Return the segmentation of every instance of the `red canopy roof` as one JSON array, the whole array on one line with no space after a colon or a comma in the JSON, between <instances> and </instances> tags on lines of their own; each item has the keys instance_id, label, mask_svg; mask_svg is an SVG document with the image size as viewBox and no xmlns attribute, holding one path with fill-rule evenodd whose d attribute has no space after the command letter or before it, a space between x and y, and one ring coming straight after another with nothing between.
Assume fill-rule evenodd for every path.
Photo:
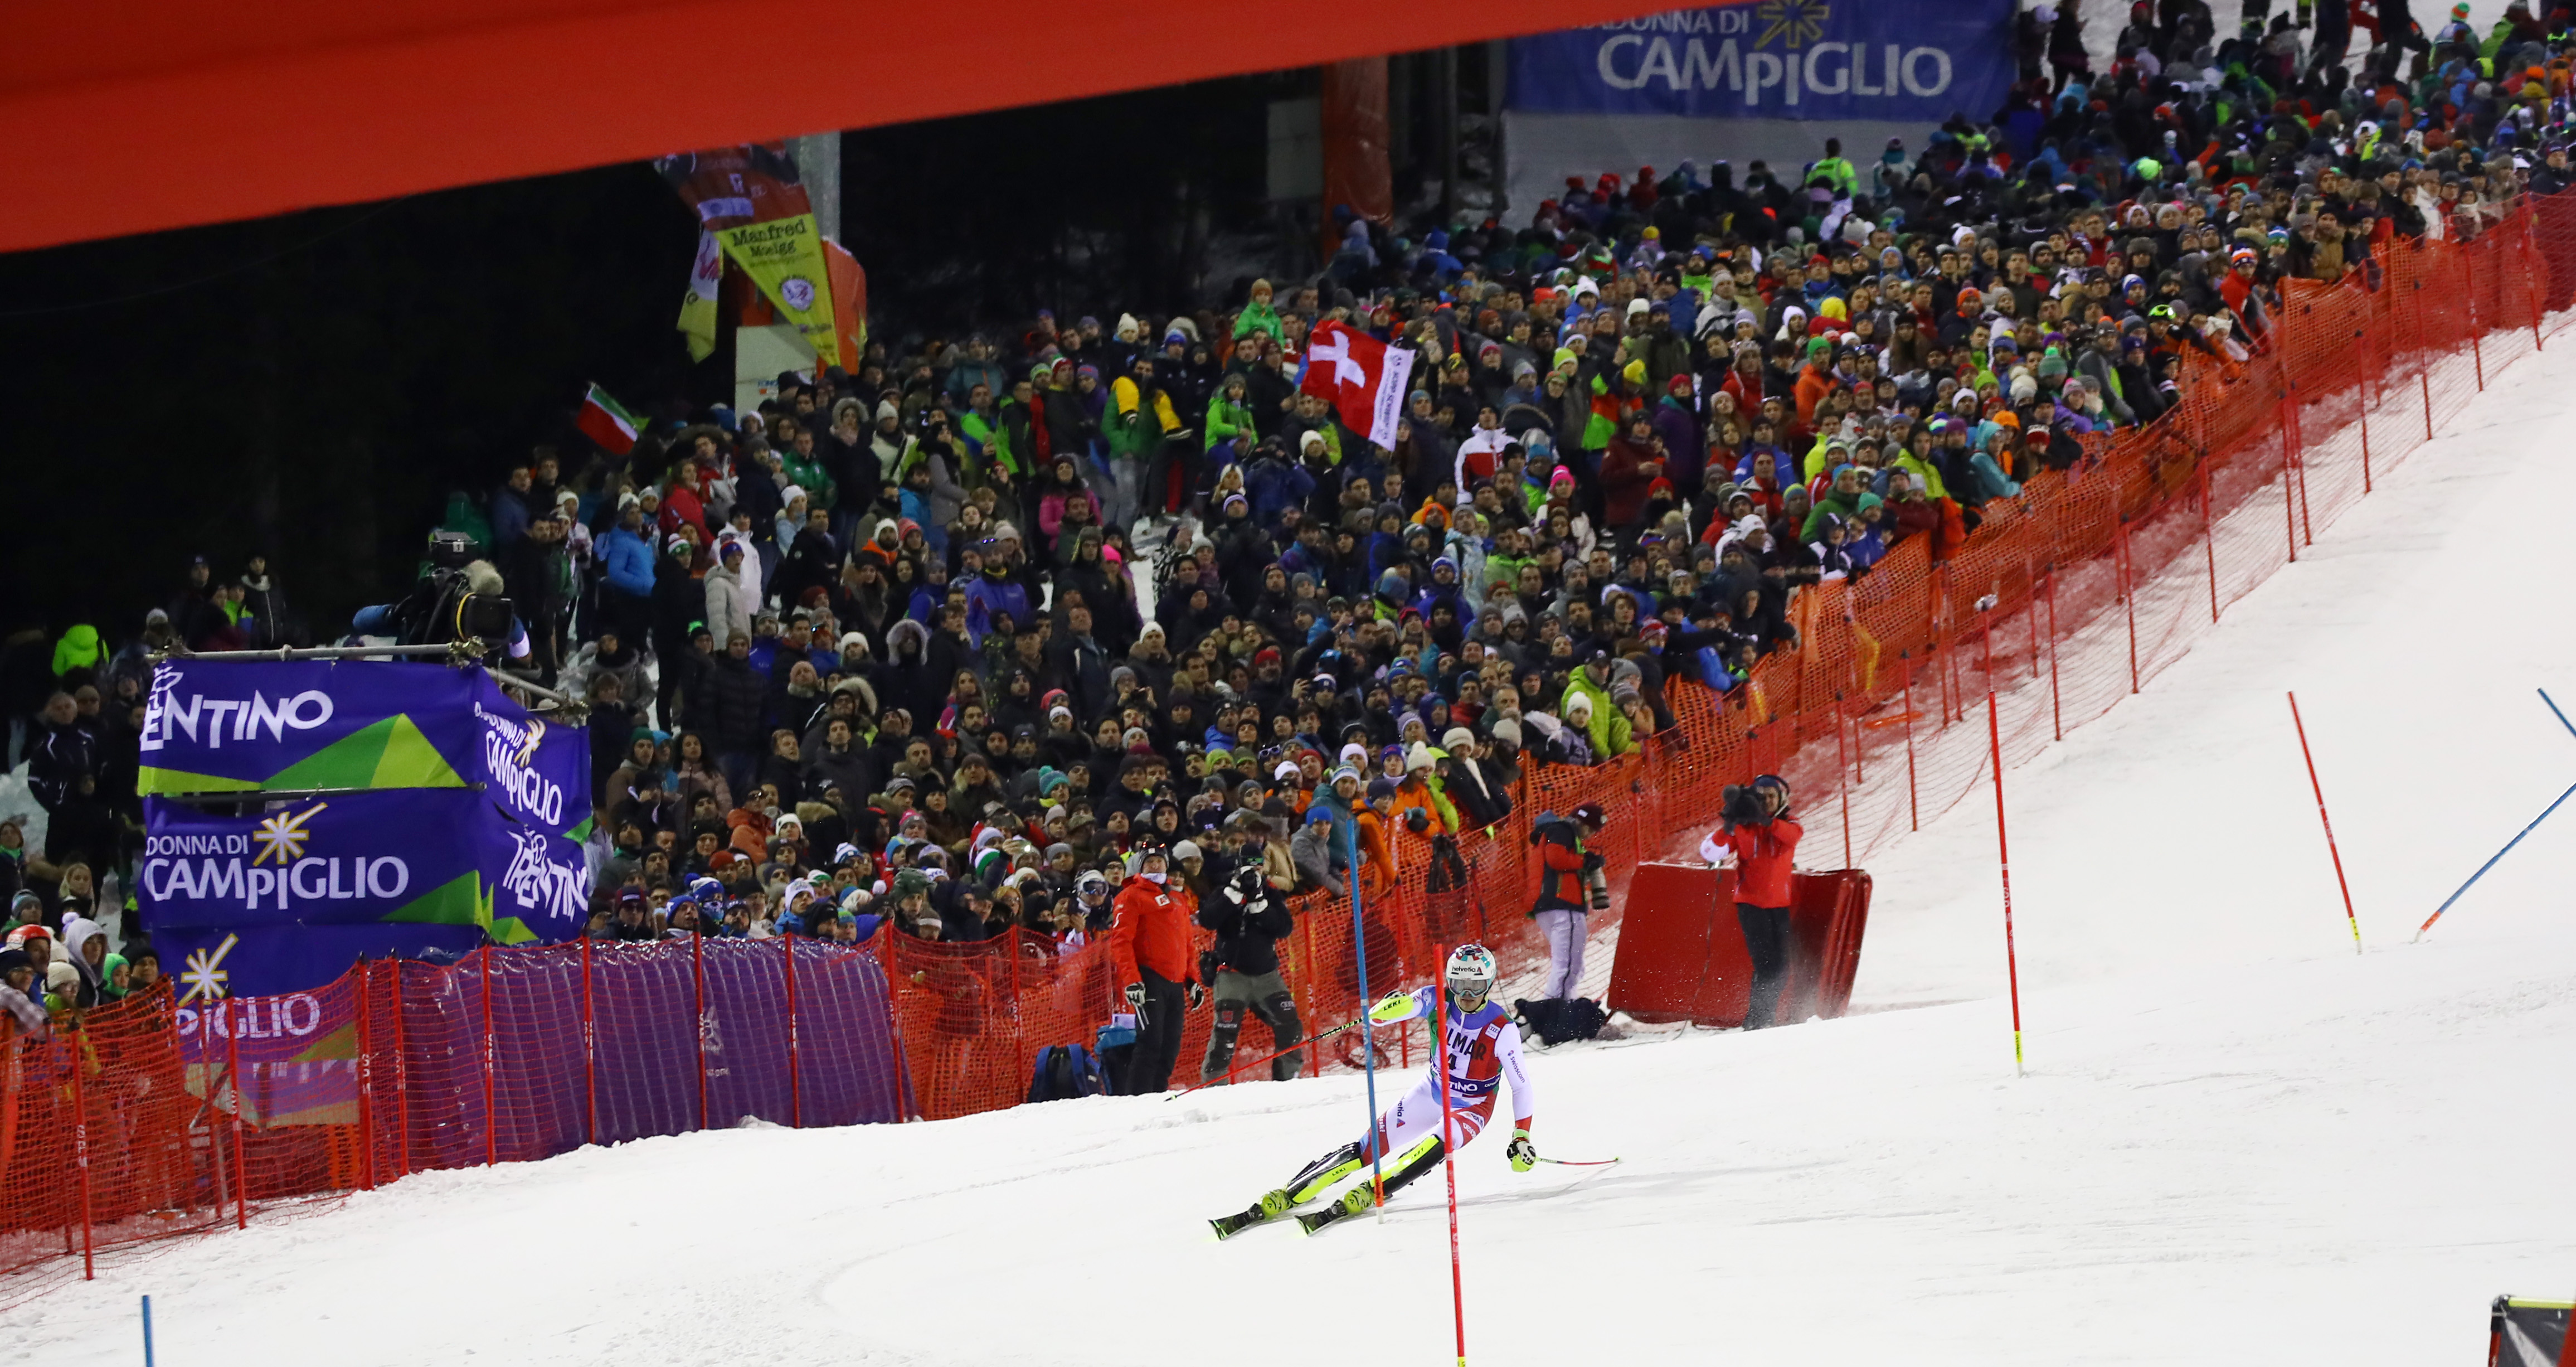
<instances>
[{"instance_id":1,"label":"red canopy roof","mask_svg":"<svg viewBox=\"0 0 2576 1367\"><path fill-rule=\"evenodd\" d=\"M997 0L974 6L623 0L118 0L104 4L16 3L0 19L0 137L17 152L21 190L0 220L0 252L635 160L686 148L928 118L1593 23L1641 12L1640 0L1487 0L1475 5L1217 4L1156 0L1101 4Z\"/></svg>"}]
</instances>

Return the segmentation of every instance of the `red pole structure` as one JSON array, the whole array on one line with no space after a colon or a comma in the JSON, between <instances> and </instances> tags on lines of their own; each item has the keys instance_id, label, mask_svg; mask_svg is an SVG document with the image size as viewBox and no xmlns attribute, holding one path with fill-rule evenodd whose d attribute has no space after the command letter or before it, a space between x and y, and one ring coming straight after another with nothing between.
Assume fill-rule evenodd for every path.
<instances>
[{"instance_id":1,"label":"red pole structure","mask_svg":"<svg viewBox=\"0 0 2576 1367\"><path fill-rule=\"evenodd\" d=\"M586 1118L586 1144L598 1143L592 955L592 940L585 934L580 938L582 1024Z\"/></svg>"},{"instance_id":2,"label":"red pole structure","mask_svg":"<svg viewBox=\"0 0 2576 1367\"><path fill-rule=\"evenodd\" d=\"M2198 481L2204 519L2204 539L2209 587L2210 607L2213 625L2219 621L2219 609L2214 552L2214 512L2208 463L2204 458L2198 468Z\"/></svg>"},{"instance_id":3,"label":"red pole structure","mask_svg":"<svg viewBox=\"0 0 2576 1367\"><path fill-rule=\"evenodd\" d=\"M2017 954L2014 939L2009 880L2009 859L2005 817L2000 746L1999 714L1989 672L1988 706L1990 741L1990 760L1992 764L1997 817L1999 862L2003 901L2016 1076L2024 1076L2024 1060L2021 1020L2018 999Z\"/></svg>"},{"instance_id":4,"label":"red pole structure","mask_svg":"<svg viewBox=\"0 0 2576 1367\"><path fill-rule=\"evenodd\" d=\"M2461 253L2467 286L2466 295L2470 317L2468 331L2472 347L2477 387L2483 393L2484 385L2481 330L2477 314L2477 299L2475 275L2475 262L2478 251L2473 247Z\"/></svg>"},{"instance_id":5,"label":"red pole structure","mask_svg":"<svg viewBox=\"0 0 2576 1367\"><path fill-rule=\"evenodd\" d=\"M703 933L691 936L693 980L693 999L696 1046L696 1084L700 1130L708 1128L708 1110L706 1044L707 1022L702 950ZM887 987L889 999L892 993L891 975L889 973Z\"/></svg>"},{"instance_id":6,"label":"red pole structure","mask_svg":"<svg viewBox=\"0 0 2576 1367\"><path fill-rule=\"evenodd\" d=\"M392 959L387 965L392 982L394 1051L394 1090L396 1103L395 1138L396 1176L404 1176L410 1173L409 1150L407 1063L407 1027L404 1010L404 989L401 961Z\"/></svg>"},{"instance_id":7,"label":"red pole structure","mask_svg":"<svg viewBox=\"0 0 2576 1367\"><path fill-rule=\"evenodd\" d=\"M2363 952L2348 886L2317 775L2295 698L2295 693L2290 691L2287 695L2318 808L2345 907L2357 955Z\"/></svg>"},{"instance_id":8,"label":"red pole structure","mask_svg":"<svg viewBox=\"0 0 2576 1367\"><path fill-rule=\"evenodd\" d=\"M2129 664L2132 677L2132 694L2139 692L2140 682L2137 656L2134 589L2130 581L2130 565L2128 548L2127 521L2124 516L2116 525L2115 562L2121 597L2126 611L2129 648Z\"/></svg>"},{"instance_id":9,"label":"red pole structure","mask_svg":"<svg viewBox=\"0 0 2576 1367\"><path fill-rule=\"evenodd\" d=\"M1913 722L1914 718L1911 703L1911 671L1910 652L1901 652L1900 657L1903 674L1903 715L1907 753L1909 817L1909 831L1919 831L1919 808Z\"/></svg>"},{"instance_id":10,"label":"red pole structure","mask_svg":"<svg viewBox=\"0 0 2576 1367\"><path fill-rule=\"evenodd\" d=\"M236 999L226 998L223 1002L223 1020L227 1049L227 1078L232 1094L232 1159L237 1230L246 1230L246 1200L247 1190L246 1163L243 1156L244 1128L242 1113L246 1096L240 1082L238 1050L239 1022L231 1011Z\"/></svg>"},{"instance_id":11,"label":"red pole structure","mask_svg":"<svg viewBox=\"0 0 2576 1367\"><path fill-rule=\"evenodd\" d=\"M2536 352L2546 350L2541 327L2540 296L2535 283L2535 270L2541 263L2536 260L2537 250L2532 229L2533 214L2527 209L2521 214L2521 254L2523 258L2522 269L2515 273L2523 283L2525 296L2530 309L2531 328Z\"/></svg>"},{"instance_id":12,"label":"red pole structure","mask_svg":"<svg viewBox=\"0 0 2576 1367\"><path fill-rule=\"evenodd\" d=\"M84 1280L94 1280L93 1198L83 1064L90 1051L85 1026L73 1036L71 1052L74 1157L81 1208L82 1245Z\"/></svg>"},{"instance_id":13,"label":"red pole structure","mask_svg":"<svg viewBox=\"0 0 2576 1367\"><path fill-rule=\"evenodd\" d=\"M801 1128L801 1109L800 1042L798 1037L794 935L790 933L778 937L785 952L784 968L786 1020L791 1106L791 1128Z\"/></svg>"},{"instance_id":14,"label":"red pole structure","mask_svg":"<svg viewBox=\"0 0 2576 1367\"><path fill-rule=\"evenodd\" d=\"M2296 471L2297 453L2295 439L2285 422L2282 428L2282 444L2284 459L2282 478L2285 506L2285 533L2289 562L2295 564L2298 557L2298 533L2296 515Z\"/></svg>"},{"instance_id":15,"label":"red pole structure","mask_svg":"<svg viewBox=\"0 0 2576 1367\"><path fill-rule=\"evenodd\" d=\"M487 1167L497 1166L497 1132L499 1127L495 1101L496 1042L492 1021L492 1001L494 986L491 968L491 946L488 942L479 947L480 1020L482 1032L481 1076L485 1113Z\"/></svg>"},{"instance_id":16,"label":"red pole structure","mask_svg":"<svg viewBox=\"0 0 2576 1367\"><path fill-rule=\"evenodd\" d=\"M1846 721L1842 707L1842 695L1838 692L1835 696L1835 713L1838 763L1838 784L1843 842L1845 856L1844 867L1849 868L1853 866L1849 797L1849 764L1845 742Z\"/></svg>"},{"instance_id":17,"label":"red pole structure","mask_svg":"<svg viewBox=\"0 0 2576 1367\"><path fill-rule=\"evenodd\" d=\"M1466 1367L1463 1308L1463 1284L1455 1171L1457 1143L1450 1080L1448 1029L1446 1015L1449 1008L1445 981L1435 1002L1435 1014L1430 1023L1434 1053L1432 1064L1439 1078L1443 1116L1442 1133L1447 1194L1450 1257L1452 1272L1457 1367Z\"/></svg>"},{"instance_id":18,"label":"red pole structure","mask_svg":"<svg viewBox=\"0 0 2576 1367\"><path fill-rule=\"evenodd\" d=\"M363 1190L373 1190L376 1184L376 1138L372 1088L374 1071L372 1013L373 960L362 959L357 963L358 1007L355 1016L357 1043L356 1065L358 1086L357 1093L361 1142L361 1182Z\"/></svg>"},{"instance_id":19,"label":"red pole structure","mask_svg":"<svg viewBox=\"0 0 2576 1367\"><path fill-rule=\"evenodd\" d=\"M2053 563L2047 574L2045 585L2048 625L2048 645L2052 711L2053 739L2063 741L2062 708L2059 686L2058 651L2059 635L2055 616L2054 569Z\"/></svg>"}]
</instances>

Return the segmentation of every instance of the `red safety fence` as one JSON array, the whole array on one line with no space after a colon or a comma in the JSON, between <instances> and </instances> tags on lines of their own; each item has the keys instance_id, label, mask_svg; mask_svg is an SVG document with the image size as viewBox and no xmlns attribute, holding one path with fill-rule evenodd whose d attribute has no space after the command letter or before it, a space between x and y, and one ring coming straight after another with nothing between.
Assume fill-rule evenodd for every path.
<instances>
[{"instance_id":1,"label":"red safety fence","mask_svg":"<svg viewBox=\"0 0 2576 1367\"><path fill-rule=\"evenodd\" d=\"M1472 937L1493 948L1510 978L1545 962L1526 909L1536 889L1529 838L1536 814L1596 800L1613 814L1601 843L1616 890L1644 858L1694 851L1729 783L1776 771L1791 781L1806 825L1804 864L1846 867L1951 808L1981 783L1990 752L1977 707L1990 685L1999 697L2005 763L2020 764L2170 667L2235 602L2288 562L2511 362L2569 324L2576 295L2576 195L2512 213L2471 240L2387 244L2335 287L2294 281L2261 351L2244 362L2195 361L2181 406L2148 427L2088 438L2085 459L1984 507L1981 524L1945 563L1915 536L1863 578L1802 591L1792 608L1802 638L1724 698L1686 682L1671 686L1678 725L1596 768L1532 768L1505 822L1458 837L1465 881L1433 892L1430 842L1399 831L1395 886L1363 901L1358 926L1373 992L1429 981L1447 948ZM1020 933L980 943L940 943L883 933L858 951L776 940L490 949L454 966L374 963L319 991L195 1012L160 992L108 1006L47 1041L0 1040L0 1272L39 1268L0 1294L14 1302L85 1266L82 1252L217 1228L422 1169L539 1158L574 1146L759 1120L792 1125L962 1115L1020 1103L1044 1046L1090 1042L1121 1001L1105 943L1060 953L1042 936ZM1310 1034L1354 1018L1362 1003L1351 903L1318 895L1300 900L1282 968ZM1212 1015L1191 1012L1176 1077L1196 1077Z\"/></svg>"}]
</instances>

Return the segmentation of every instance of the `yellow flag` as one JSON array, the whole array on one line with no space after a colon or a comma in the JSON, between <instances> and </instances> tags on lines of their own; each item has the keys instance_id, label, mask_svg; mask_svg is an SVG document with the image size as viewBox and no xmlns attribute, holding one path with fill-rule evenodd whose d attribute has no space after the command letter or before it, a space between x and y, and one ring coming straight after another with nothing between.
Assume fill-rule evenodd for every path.
<instances>
[{"instance_id":1,"label":"yellow flag","mask_svg":"<svg viewBox=\"0 0 2576 1367\"><path fill-rule=\"evenodd\" d=\"M704 361L714 350L719 319L719 296L723 254L714 234L702 231L698 252L676 326L684 335L693 361Z\"/></svg>"},{"instance_id":2,"label":"yellow flag","mask_svg":"<svg viewBox=\"0 0 2576 1367\"><path fill-rule=\"evenodd\" d=\"M842 364L827 266L816 221L811 212L720 229L724 252L739 264L814 350L822 367Z\"/></svg>"}]
</instances>

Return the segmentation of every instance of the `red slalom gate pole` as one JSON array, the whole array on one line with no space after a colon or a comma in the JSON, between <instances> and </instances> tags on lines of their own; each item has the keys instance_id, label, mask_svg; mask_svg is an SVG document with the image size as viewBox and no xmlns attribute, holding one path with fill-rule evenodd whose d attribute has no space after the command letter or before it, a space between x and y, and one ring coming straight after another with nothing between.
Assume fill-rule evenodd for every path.
<instances>
[{"instance_id":1,"label":"red slalom gate pole","mask_svg":"<svg viewBox=\"0 0 2576 1367\"><path fill-rule=\"evenodd\" d=\"M696 1085L700 1131L707 1129L706 1008L702 950L703 934L691 936L694 1018L693 1029L696 1045ZM891 977L889 972L886 990L890 1001L893 991Z\"/></svg>"},{"instance_id":2,"label":"red slalom gate pole","mask_svg":"<svg viewBox=\"0 0 2576 1367\"><path fill-rule=\"evenodd\" d=\"M1845 855L1844 868L1853 866L1849 798L1849 762L1845 745L1846 720L1843 714L1842 695L1838 692L1835 696L1836 733L1838 760L1838 784L1843 842Z\"/></svg>"},{"instance_id":3,"label":"red slalom gate pole","mask_svg":"<svg viewBox=\"0 0 2576 1367\"><path fill-rule=\"evenodd\" d=\"M2005 928L2016 1076L2024 1076L2024 1055L2018 995L2017 963L2009 880L2009 864L2000 747L1999 713L1990 668L1988 674L1987 708L1989 716L1990 750L1996 805L1999 859Z\"/></svg>"},{"instance_id":4,"label":"red slalom gate pole","mask_svg":"<svg viewBox=\"0 0 2576 1367\"><path fill-rule=\"evenodd\" d=\"M82 1064L90 1052L85 1026L73 1035L71 1056L74 1156L81 1209L83 1280L94 1280L93 1199L88 1120Z\"/></svg>"},{"instance_id":5,"label":"red slalom gate pole","mask_svg":"<svg viewBox=\"0 0 2576 1367\"><path fill-rule=\"evenodd\" d=\"M479 948L480 977L481 1069L481 1081L485 1105L487 1167L497 1166L497 1141L498 1119L495 1101L495 1079L496 1049L491 1007L494 985L491 969L491 946L488 942Z\"/></svg>"},{"instance_id":6,"label":"red slalom gate pole","mask_svg":"<svg viewBox=\"0 0 2576 1367\"><path fill-rule=\"evenodd\" d=\"M1919 806L1917 792L1913 715L1911 700L1911 669L1910 652L1901 652L1900 659L1903 672L1903 714L1907 755L1909 818L1909 831L1919 831Z\"/></svg>"},{"instance_id":7,"label":"red slalom gate pole","mask_svg":"<svg viewBox=\"0 0 2576 1367\"><path fill-rule=\"evenodd\" d=\"M580 939L582 1028L586 1117L586 1144L598 1143L592 960L592 941L585 933Z\"/></svg>"},{"instance_id":8,"label":"red slalom gate pole","mask_svg":"<svg viewBox=\"0 0 2576 1367\"><path fill-rule=\"evenodd\" d=\"M2357 956L2363 951L2345 873L2340 861L2339 850L2331 829L2331 824L2295 697L2293 691L2286 694L2312 786L2345 907Z\"/></svg>"},{"instance_id":9,"label":"red slalom gate pole","mask_svg":"<svg viewBox=\"0 0 2576 1367\"><path fill-rule=\"evenodd\" d=\"M1439 1078L1443 1116L1442 1132L1447 1196L1450 1258L1452 1274L1457 1365L1466 1367L1463 1308L1463 1282L1455 1173L1456 1143L1453 1106L1449 1078L1449 1047L1446 1014L1449 1007L1444 980L1430 1025L1433 1036L1433 1066Z\"/></svg>"},{"instance_id":10,"label":"red slalom gate pole","mask_svg":"<svg viewBox=\"0 0 2576 1367\"><path fill-rule=\"evenodd\" d=\"M791 1128L801 1128L801 1085L798 1032L794 936L790 934L778 937L785 951L784 967L786 1020L791 1108Z\"/></svg>"},{"instance_id":11,"label":"red slalom gate pole","mask_svg":"<svg viewBox=\"0 0 2576 1367\"><path fill-rule=\"evenodd\" d=\"M243 1109L246 1095L239 1075L238 1038L240 1025L232 1010L236 999L226 998L223 1002L223 1020L227 1049L227 1077L233 1100L231 1120L232 1142L232 1159L237 1230L246 1230L247 1176L243 1153L244 1137Z\"/></svg>"}]
</instances>

